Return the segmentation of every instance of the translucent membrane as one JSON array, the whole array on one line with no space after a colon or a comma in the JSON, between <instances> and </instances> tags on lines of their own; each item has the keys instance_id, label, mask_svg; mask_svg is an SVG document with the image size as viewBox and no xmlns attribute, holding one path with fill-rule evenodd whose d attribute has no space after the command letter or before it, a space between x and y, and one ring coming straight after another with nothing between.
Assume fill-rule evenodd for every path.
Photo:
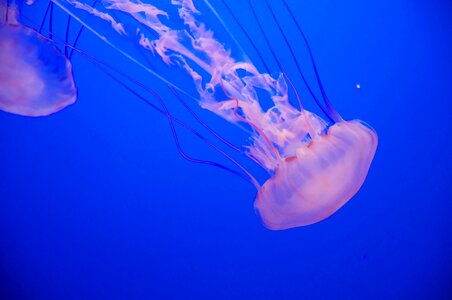
<instances>
[{"instance_id":1,"label":"translucent membrane","mask_svg":"<svg viewBox=\"0 0 452 300\"><path fill-rule=\"evenodd\" d=\"M375 153L378 141L376 133L370 128L358 121L338 122L330 127L327 134L315 137L309 145L296 149L296 156L287 158L278 167L275 175L266 182L259 190L256 198L255 205L266 227L277 230L307 225L323 220L335 212L357 193L364 181Z\"/></svg>"},{"instance_id":2,"label":"translucent membrane","mask_svg":"<svg viewBox=\"0 0 452 300\"><path fill-rule=\"evenodd\" d=\"M45 116L58 111L75 102L77 93L73 78L71 65L68 59L55 47L38 33L30 28L23 26L13 19L14 7L9 9L9 23L0 23L0 109L7 112L27 116Z\"/></svg>"}]
</instances>

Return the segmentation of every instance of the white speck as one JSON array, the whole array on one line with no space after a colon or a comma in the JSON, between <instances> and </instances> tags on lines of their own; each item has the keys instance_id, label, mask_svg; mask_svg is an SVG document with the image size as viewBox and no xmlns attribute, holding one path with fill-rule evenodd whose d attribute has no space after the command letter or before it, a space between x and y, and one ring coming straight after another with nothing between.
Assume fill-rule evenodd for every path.
<instances>
[{"instance_id":1,"label":"white speck","mask_svg":"<svg viewBox=\"0 0 452 300\"><path fill-rule=\"evenodd\" d=\"M361 88L361 85L360 84L356 84L356 88L359 89Z\"/></svg>"}]
</instances>

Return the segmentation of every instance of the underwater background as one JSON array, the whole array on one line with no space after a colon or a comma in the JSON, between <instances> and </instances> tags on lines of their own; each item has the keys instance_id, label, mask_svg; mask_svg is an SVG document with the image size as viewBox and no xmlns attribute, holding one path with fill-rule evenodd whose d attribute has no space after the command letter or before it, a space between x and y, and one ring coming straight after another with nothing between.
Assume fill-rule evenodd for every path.
<instances>
[{"instance_id":1,"label":"underwater background","mask_svg":"<svg viewBox=\"0 0 452 300\"><path fill-rule=\"evenodd\" d=\"M263 227L253 208L255 189L242 179L221 169L190 163L178 154L167 120L82 57L75 54L72 60L79 96L76 103L49 117L29 118L0 112L0 299L452 299L452 293L452 191L451 125L452 109L452 4L448 0L316 1L286 0L309 38L325 88L336 110L346 119L360 119L371 125L379 134L379 145L367 179L358 194L334 215L317 224L283 231L271 231ZM80 39L78 47L98 58L116 64L160 93L174 114L195 124L163 85L139 70L86 30ZM253 2L283 65L297 86L303 86L288 51L262 0ZM228 3L261 50L272 71L278 71L246 2L233 0ZM191 106L214 129L237 144L246 144L246 138L240 130L190 101ZM179 136L185 151L193 156L225 163L223 159L193 136L178 128ZM270 0L272 5L301 60L308 61L306 51L280 0ZM211 1L257 67L262 68L255 52L220 1ZM201 1L194 1L207 25L234 55L234 43ZM39 0L36 8L26 7L23 13L37 20L41 20L47 3ZM65 26L65 15L55 7L56 31ZM263 183L268 177L254 165L246 167ZM303 94L303 102L308 110L317 112L313 100ZM177 80L184 72L165 69L165 75ZM306 63L304 70L314 86L312 67ZM189 80L184 88L194 90Z\"/></svg>"}]
</instances>

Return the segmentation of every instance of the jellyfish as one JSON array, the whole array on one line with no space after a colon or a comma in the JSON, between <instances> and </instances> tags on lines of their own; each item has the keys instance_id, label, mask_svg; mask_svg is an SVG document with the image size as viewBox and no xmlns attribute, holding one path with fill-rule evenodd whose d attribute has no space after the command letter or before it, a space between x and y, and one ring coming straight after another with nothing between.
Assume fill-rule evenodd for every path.
<instances>
[{"instance_id":1,"label":"jellyfish","mask_svg":"<svg viewBox=\"0 0 452 300\"><path fill-rule=\"evenodd\" d=\"M0 91L0 109L10 113L26 116L45 116L61 110L76 101L77 92L72 73L72 67L68 58L48 40L35 30L18 22L19 7L14 0L7 1L3 0L0 3Z\"/></svg>"},{"instance_id":2,"label":"jellyfish","mask_svg":"<svg viewBox=\"0 0 452 300\"><path fill-rule=\"evenodd\" d=\"M274 230L280 230L309 225L323 220L335 213L357 193L366 178L378 144L378 134L364 122L357 120L344 120L331 104L324 89L307 39L286 1L282 0L308 49L318 85L323 98L318 98L308 84L289 42L269 3L264 1L290 50L301 77L316 104L326 116L326 120L305 108L297 89L285 71L264 30L251 1L246 1L280 70L276 74L271 72L253 41L225 1L220 0L247 37L261 60L265 70L261 71L243 50L238 40L208 0L202 0L222 25L243 55L240 61L215 37L215 33L199 20L201 13L191 0L170 0L177 12L175 16L151 3L144 3L138 0L96 0L92 6L82 0L51 0L60 8L111 47L167 85L179 101L184 96L197 100L201 107L238 126L249 134L249 143L240 149L232 145L206 126L213 135L232 149L238 150L268 173L268 178L262 185L243 167L228 156L240 169L246 179L254 185L257 191L254 206L265 227ZM179 68L181 73L192 81L198 95L193 96L140 59L116 42L114 36L125 38L141 50L167 65ZM265 109L260 100L263 90L271 100L272 106ZM165 108L159 112L167 116L174 132L173 121L180 124ZM102 31L110 27L110 36ZM180 22L171 22L172 18L178 18ZM159 102L162 100L152 92Z\"/></svg>"}]
</instances>

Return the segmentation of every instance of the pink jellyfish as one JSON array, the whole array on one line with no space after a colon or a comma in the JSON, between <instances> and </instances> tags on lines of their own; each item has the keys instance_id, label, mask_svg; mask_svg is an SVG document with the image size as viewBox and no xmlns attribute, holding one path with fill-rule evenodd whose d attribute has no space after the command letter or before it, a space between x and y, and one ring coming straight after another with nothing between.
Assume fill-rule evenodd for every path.
<instances>
[{"instance_id":1,"label":"pink jellyfish","mask_svg":"<svg viewBox=\"0 0 452 300\"><path fill-rule=\"evenodd\" d=\"M285 0L281 0L289 13L308 49L320 90L326 106L321 104L306 82L298 61L269 3L264 1L290 50L301 77L315 101L321 109L333 123L320 134L310 135L311 139L306 143L297 147L292 155L281 159L275 171L274 176L267 180L259 190L256 197L255 206L261 217L265 226L271 229L278 230L307 225L315 223L325 219L334 213L356 194L364 182L377 148L378 136L374 130L359 120L344 121L334 109L328 99L319 76L310 46L304 33ZM262 33L282 73L285 74L266 35L250 1L247 0Z\"/></svg>"},{"instance_id":2,"label":"pink jellyfish","mask_svg":"<svg viewBox=\"0 0 452 300\"><path fill-rule=\"evenodd\" d=\"M14 0L8 1L1 1L0 6L0 105L0 109L7 112L27 116L45 116L56 112L75 102L77 93L72 74L71 63L51 42L36 31L19 23L18 18L18 8Z\"/></svg>"},{"instance_id":3,"label":"pink jellyfish","mask_svg":"<svg viewBox=\"0 0 452 300\"><path fill-rule=\"evenodd\" d=\"M322 220L333 214L358 192L366 177L377 147L377 135L373 130L358 121L341 121L328 128L325 134L315 136L306 147L300 147L295 151L295 155L284 159L275 171L275 175L267 181L259 190L256 198L255 205L265 225L271 229L283 229L311 224Z\"/></svg>"},{"instance_id":4,"label":"pink jellyfish","mask_svg":"<svg viewBox=\"0 0 452 300\"><path fill-rule=\"evenodd\" d=\"M244 61L236 61L222 43L214 38L214 33L196 18L201 14L191 0L172 0L171 4L177 9L177 17L183 21L176 23L165 22L171 19L169 13L151 4L133 0L104 0L96 7L77 0L51 0L105 42L176 91L188 94L171 81L143 63L96 28L96 22L106 24L116 32L115 36L130 38L146 55L150 54L160 58L166 64L179 67L192 79L197 91L200 106L245 129L250 135L250 144L245 147L245 155L266 170L271 177L261 185L247 170L238 165L257 189L255 207L267 229L279 230L316 223L332 215L357 193L366 177L377 147L378 139L376 132L359 120L346 121L335 111L327 97L319 76L309 45L304 34L286 2L282 0L307 46L323 102L319 100L305 79L297 59L269 3L265 2L291 53L300 75L312 97L328 119L328 123L315 114L305 109L294 85L284 70L249 0L251 11L280 70L279 75L272 75L260 52L225 1L221 0L245 34L261 59L267 72L262 74L243 51ZM229 28L208 0L203 1L237 44L238 49L242 49ZM265 110L260 101L262 91L267 93L274 105ZM289 90L295 96L297 107L289 101ZM123 26L120 21L127 17L128 27ZM116 16L121 13L121 20ZM169 119L173 118L166 112Z\"/></svg>"}]
</instances>

